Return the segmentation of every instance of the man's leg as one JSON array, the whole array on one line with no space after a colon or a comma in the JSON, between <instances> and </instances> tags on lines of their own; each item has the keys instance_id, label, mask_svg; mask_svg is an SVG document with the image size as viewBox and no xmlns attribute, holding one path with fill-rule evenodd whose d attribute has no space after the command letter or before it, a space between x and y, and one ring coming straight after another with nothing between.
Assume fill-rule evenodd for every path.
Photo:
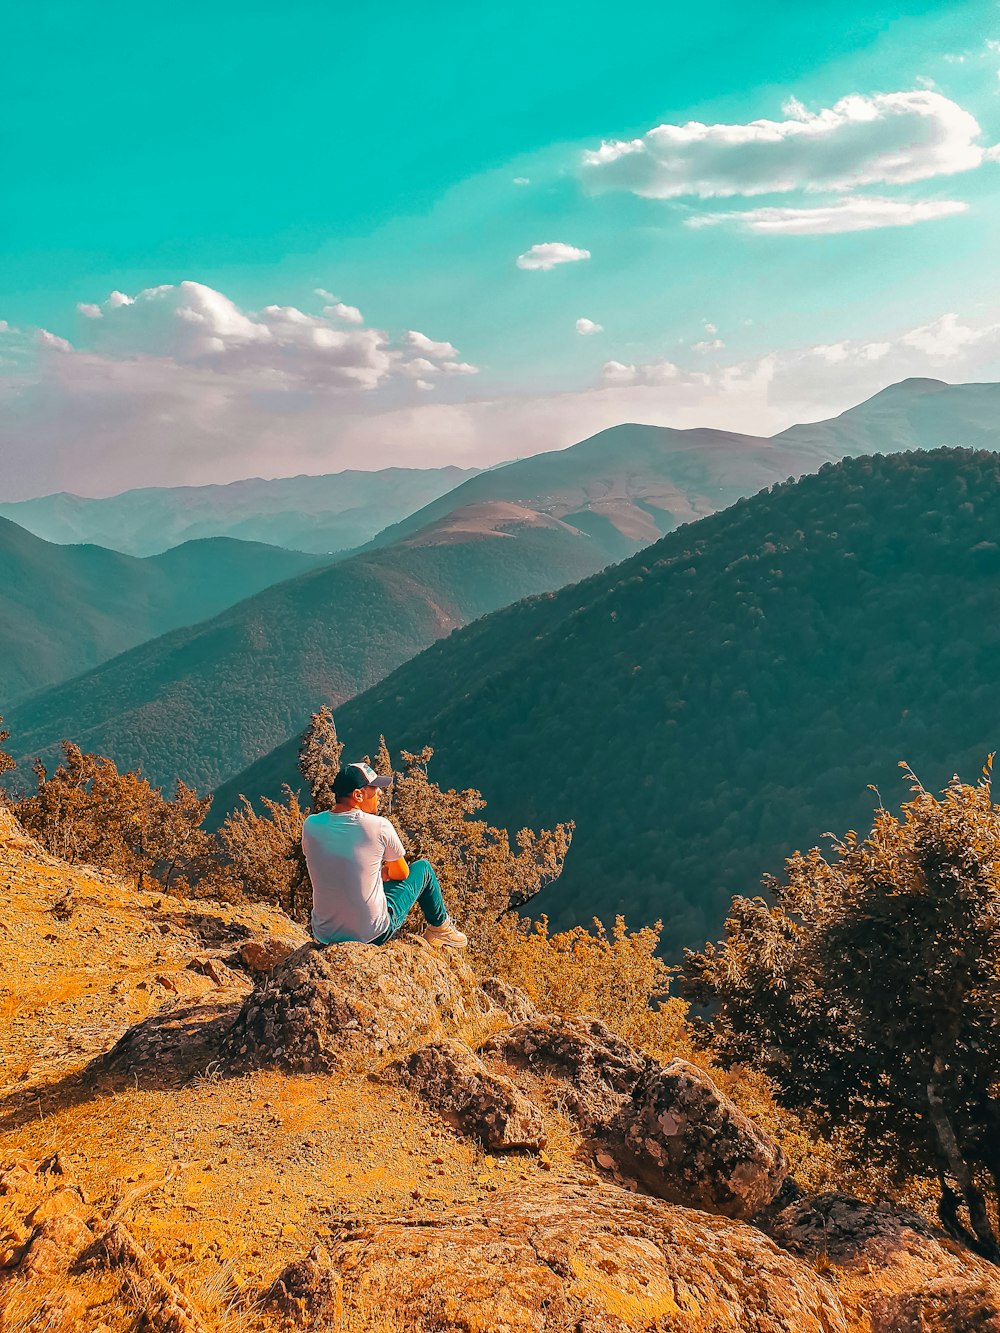
<instances>
[{"instance_id":1,"label":"man's leg","mask_svg":"<svg viewBox=\"0 0 1000 1333\"><path fill-rule=\"evenodd\" d=\"M411 863L409 875L402 881L386 881L384 887L393 933L402 925L415 902L419 905L428 925L442 926L448 917L435 871L427 860L421 859Z\"/></svg>"}]
</instances>

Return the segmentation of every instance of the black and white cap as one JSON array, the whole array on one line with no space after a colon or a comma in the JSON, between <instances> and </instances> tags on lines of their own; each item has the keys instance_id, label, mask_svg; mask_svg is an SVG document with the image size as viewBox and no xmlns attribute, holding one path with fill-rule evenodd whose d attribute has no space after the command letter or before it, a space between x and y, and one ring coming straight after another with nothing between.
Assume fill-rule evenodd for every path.
<instances>
[{"instance_id":1,"label":"black and white cap","mask_svg":"<svg viewBox=\"0 0 1000 1333\"><path fill-rule=\"evenodd\" d=\"M392 775L380 776L364 761L343 766L334 778L333 787L334 795L339 798L349 795L353 791L369 787L384 789L392 784Z\"/></svg>"}]
</instances>

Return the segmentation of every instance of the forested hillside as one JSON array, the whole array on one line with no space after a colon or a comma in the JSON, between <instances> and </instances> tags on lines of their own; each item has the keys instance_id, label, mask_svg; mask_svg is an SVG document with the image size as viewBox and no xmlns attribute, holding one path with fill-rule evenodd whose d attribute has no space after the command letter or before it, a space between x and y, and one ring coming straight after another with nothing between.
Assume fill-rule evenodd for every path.
<instances>
[{"instance_id":1,"label":"forested hillside","mask_svg":"<svg viewBox=\"0 0 1000 1333\"><path fill-rule=\"evenodd\" d=\"M338 729L351 754L372 752L382 731L393 747L436 746L432 772L440 782L482 787L494 820L511 828L573 818L578 826L564 876L538 903L561 925L624 913L634 923L664 918L668 948L717 934L733 893L756 893L762 870L777 870L791 850L816 844L828 828L868 827L876 781L889 805L903 795L896 762L906 758L929 788L938 788L955 771L974 776L1000 738L996 701L1000 670L1000 455L984 452L940 450L846 460L677 531L626 562L554 595L537 597L492 615L437 644L337 713ZM255 795L295 781L294 740L218 792L219 812L241 791Z\"/></svg>"},{"instance_id":2,"label":"forested hillside","mask_svg":"<svg viewBox=\"0 0 1000 1333\"><path fill-rule=\"evenodd\" d=\"M65 493L0 504L0 516L6 516L44 539L59 543L93 542L133 555L149 555L189 540L225 536L325 554L359 547L386 525L448 491L475 473L475 469L450 467L422 469L388 468L370 472L348 471L322 476L300 476L271 479L254 478L218 485L143 488L100 499Z\"/></svg>"},{"instance_id":3,"label":"forested hillside","mask_svg":"<svg viewBox=\"0 0 1000 1333\"><path fill-rule=\"evenodd\" d=\"M457 512L430 530L389 549L327 566L264 591L209 621L162 636L9 711L12 751L22 758L21 777L33 755L51 758L64 737L170 786L179 777L202 788L215 785L273 747L323 702L339 703L366 688L439 637L479 615L539 590L572 582L609 560L599 543L564 523L506 505Z\"/></svg>"},{"instance_id":4,"label":"forested hillside","mask_svg":"<svg viewBox=\"0 0 1000 1333\"><path fill-rule=\"evenodd\" d=\"M202 620L272 584L324 562L323 557L227 538L191 542L152 558L138 559L94 545L61 546L44 541L0 516L0 706L78 674L143 641L174 628Z\"/></svg>"}]
</instances>

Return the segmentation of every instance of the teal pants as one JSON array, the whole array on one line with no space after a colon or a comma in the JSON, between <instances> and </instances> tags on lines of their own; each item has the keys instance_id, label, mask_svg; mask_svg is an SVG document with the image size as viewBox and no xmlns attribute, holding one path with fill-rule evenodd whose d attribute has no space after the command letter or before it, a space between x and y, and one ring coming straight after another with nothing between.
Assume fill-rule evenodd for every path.
<instances>
[{"instance_id":1,"label":"teal pants","mask_svg":"<svg viewBox=\"0 0 1000 1333\"><path fill-rule=\"evenodd\" d=\"M419 859L412 863L407 877L400 881L386 881L384 887L390 919L390 928L371 942L376 945L384 944L402 927L414 903L418 904L428 924L434 926L442 925L448 916L435 872L427 860Z\"/></svg>"}]
</instances>

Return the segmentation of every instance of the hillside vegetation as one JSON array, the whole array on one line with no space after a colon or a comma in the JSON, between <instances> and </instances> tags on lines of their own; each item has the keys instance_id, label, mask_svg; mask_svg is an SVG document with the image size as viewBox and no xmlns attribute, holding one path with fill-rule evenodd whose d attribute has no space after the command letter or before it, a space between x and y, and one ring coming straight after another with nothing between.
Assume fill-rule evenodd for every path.
<instances>
[{"instance_id":1,"label":"hillside vegetation","mask_svg":"<svg viewBox=\"0 0 1000 1333\"><path fill-rule=\"evenodd\" d=\"M202 620L272 584L322 563L315 555L226 538L191 542L148 559L138 559L95 545L60 546L43 540L0 516L0 704L7 705L18 698L81 673L135 645L174 628Z\"/></svg>"},{"instance_id":2,"label":"hillside vegetation","mask_svg":"<svg viewBox=\"0 0 1000 1333\"><path fill-rule=\"evenodd\" d=\"M336 723L350 753L371 752L381 731L394 746L434 745L433 771L439 782L461 786L482 774L495 820L512 828L572 819L577 829L565 872L540 903L560 927L623 913L632 921L664 920L668 944L698 943L717 932L733 893L753 893L763 870L776 870L795 848L813 846L829 828L862 827L876 799L867 786L878 783L887 801L898 798L896 761L905 756L930 790L958 771L976 771L997 740L994 698L1000 674L1000 456L987 452L939 451L846 460L674 532L626 562L558 593L526 600L456 632L338 711ZM275 794L295 777L295 738L217 792L217 813L235 803L238 794Z\"/></svg>"},{"instance_id":3,"label":"hillside vegetation","mask_svg":"<svg viewBox=\"0 0 1000 1333\"><path fill-rule=\"evenodd\" d=\"M563 523L510 506L457 512L427 531L386 550L350 558L272 587L202 624L170 633L125 653L96 670L11 708L8 719L23 777L29 758L40 755L50 764L62 739L73 738L83 749L112 757L122 769L140 766L155 782L172 785L177 777L204 790L238 771L304 723L321 702L339 703L361 691L438 638L479 615L540 590L573 581L608 562L600 543Z\"/></svg>"},{"instance_id":4,"label":"hillside vegetation","mask_svg":"<svg viewBox=\"0 0 1000 1333\"><path fill-rule=\"evenodd\" d=\"M371 472L348 471L322 476L301 476L272 479L255 478L219 485L142 488L103 498L89 498L66 493L0 504L0 513L47 540L59 543L92 542L134 555L149 555L188 540L224 536L324 554L351 549L369 540L378 530L466 480L476 469L445 467L429 469L389 468Z\"/></svg>"}]
</instances>

